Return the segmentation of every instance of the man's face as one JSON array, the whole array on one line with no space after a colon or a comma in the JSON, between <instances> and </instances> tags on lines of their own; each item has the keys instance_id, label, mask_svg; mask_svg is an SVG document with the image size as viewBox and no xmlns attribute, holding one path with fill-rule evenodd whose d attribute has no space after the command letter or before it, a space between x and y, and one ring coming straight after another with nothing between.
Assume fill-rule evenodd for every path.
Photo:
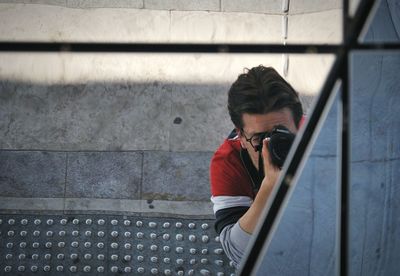
<instances>
[{"instance_id":1,"label":"man's face","mask_svg":"<svg viewBox=\"0 0 400 276\"><path fill-rule=\"evenodd\" d=\"M246 137L249 138L258 133L267 132L271 131L278 125L284 126L293 133L297 133L297 128L294 121L293 116L289 108L284 108L277 111L270 112L265 114L252 114L244 113L242 117L244 128L243 126L243 131L239 131L239 137L243 148L247 149L247 150L254 165L258 170L258 163L259 153L255 151L253 147L250 142L246 141Z\"/></svg>"}]
</instances>

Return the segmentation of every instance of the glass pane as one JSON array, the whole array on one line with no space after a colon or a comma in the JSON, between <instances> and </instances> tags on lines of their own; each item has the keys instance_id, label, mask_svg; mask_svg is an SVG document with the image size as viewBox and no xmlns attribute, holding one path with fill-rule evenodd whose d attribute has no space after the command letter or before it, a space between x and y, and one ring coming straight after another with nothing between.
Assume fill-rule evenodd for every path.
<instances>
[{"instance_id":1,"label":"glass pane","mask_svg":"<svg viewBox=\"0 0 400 276\"><path fill-rule=\"evenodd\" d=\"M354 17L355 14L357 10L361 0L349 0L349 15L353 17Z\"/></svg>"},{"instance_id":2,"label":"glass pane","mask_svg":"<svg viewBox=\"0 0 400 276\"><path fill-rule=\"evenodd\" d=\"M197 54L93 54L55 53L0 53L0 62L0 213L1 225L0 246L1 272L10 269L13 273L22 265L28 270L37 265L42 270L47 265L41 241L36 252L30 245L29 252L19 246L21 237L14 238L24 225L22 221L27 220L28 242L33 245L37 236L33 236L34 227L40 228L42 238L48 230L54 232L67 231L65 254L77 254L81 262L75 269L70 256L65 265L65 270L101 269L99 262L90 264L96 257L85 259L86 242L91 242L91 250L101 241L108 251L107 260L118 257L114 266L102 267L109 271L129 269L148 272L188 271L230 274L233 270L227 257L223 255L213 227L214 215L210 201L209 164L213 153L233 128L227 110L227 92L231 84L243 70L261 64L274 67L291 82L300 93L307 110L324 80L333 60L332 56ZM131 243L133 250L129 267L122 259L126 255L118 255L125 243ZM17 258L20 254L38 254L40 262L34 260L21 264ZM53 246L51 250L54 259L63 250ZM48 238L51 243L60 242L58 234ZM91 231L93 239L87 238L86 231ZM37 219L42 220L38 226L33 222ZM73 230L77 237L81 240L74 240ZM50 218L54 224L46 224ZM48 227L44 233L41 227Z\"/></svg>"},{"instance_id":3,"label":"glass pane","mask_svg":"<svg viewBox=\"0 0 400 276\"><path fill-rule=\"evenodd\" d=\"M338 124L339 120L338 95L333 104L322 127L293 191L286 205L270 243L264 254L260 256L262 262L255 275L337 275L337 226L338 190L338 146Z\"/></svg>"},{"instance_id":4,"label":"glass pane","mask_svg":"<svg viewBox=\"0 0 400 276\"><path fill-rule=\"evenodd\" d=\"M400 41L400 10L398 5L398 1L394 0L388 0L386 1L377 1L378 6L375 13L372 15L372 19L369 26L367 26L365 35L362 37L360 37L361 42L368 43L395 43Z\"/></svg>"},{"instance_id":5,"label":"glass pane","mask_svg":"<svg viewBox=\"0 0 400 276\"><path fill-rule=\"evenodd\" d=\"M351 154L350 233L350 247L351 253L349 262L352 275L395 275L400 269L398 258L400 254L400 223L399 219L400 211L400 192L397 180L400 176L400 146L398 138L400 134L400 119L398 115L400 111L400 82L398 76L400 69L400 52L377 52L356 52L351 55L351 100L352 104L351 115Z\"/></svg>"},{"instance_id":6,"label":"glass pane","mask_svg":"<svg viewBox=\"0 0 400 276\"><path fill-rule=\"evenodd\" d=\"M13 1L0 2L0 41L43 41L92 42L183 43L256 43L278 44L289 43L314 43L335 44L341 42L342 23L341 19L342 9L340 0L284 1L233 0L227 1L214 0L206 1L167 1L163 0L109 1L87 1L73 0L61 1L57 0L37 1L27 0Z\"/></svg>"}]
</instances>

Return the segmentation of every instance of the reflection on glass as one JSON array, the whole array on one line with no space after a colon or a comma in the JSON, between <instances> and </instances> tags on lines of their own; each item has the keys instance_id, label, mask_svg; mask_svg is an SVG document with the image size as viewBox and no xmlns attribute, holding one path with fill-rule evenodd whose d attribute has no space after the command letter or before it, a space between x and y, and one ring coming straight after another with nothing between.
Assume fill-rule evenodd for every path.
<instances>
[{"instance_id":1,"label":"reflection on glass","mask_svg":"<svg viewBox=\"0 0 400 276\"><path fill-rule=\"evenodd\" d=\"M0 58L1 119L0 124L0 177L1 185L0 210L2 233L14 232L24 225L42 227L66 227L53 237L109 237L115 241L98 246L118 251L125 243L125 239L133 237L137 240L135 255L125 258L145 261L144 254L152 254L152 260L135 269L149 271L159 262L162 271L175 267L190 271L196 261L198 270L231 273L233 269L224 255L213 228L214 216L210 201L209 178L209 162L213 153L232 128L226 107L227 92L232 82L244 69L262 64L275 67L299 91L306 110L322 84L333 59L330 55L307 56L283 55L183 54L92 54L63 53L1 53ZM94 247L76 240L62 240L65 244L81 250ZM100 257L117 261L124 257L110 251L109 256ZM164 262L164 255L169 251L184 255L172 258ZM5 262L0 269L13 271L19 267ZM90 269L83 265L64 269L81 271ZM133 267L111 267L109 271L129 270ZM79 251L73 258L85 259L84 251ZM42 252L38 243L38 259L45 260ZM9 244L12 236L7 236L2 244ZM37 236L29 235L33 245ZM14 251L13 256L25 253ZM102 271L104 267L90 268Z\"/></svg>"},{"instance_id":2,"label":"reflection on glass","mask_svg":"<svg viewBox=\"0 0 400 276\"><path fill-rule=\"evenodd\" d=\"M338 95L330 110L307 160L296 185L287 203L282 211L282 215L272 237L265 254L260 256L261 263L255 275L332 275L336 275L337 257L337 233L338 181L338 158L337 154L338 136Z\"/></svg>"},{"instance_id":3,"label":"reflection on glass","mask_svg":"<svg viewBox=\"0 0 400 276\"><path fill-rule=\"evenodd\" d=\"M349 3L349 15L353 17L354 17L355 14L357 10L360 3L360 0L350 0Z\"/></svg>"},{"instance_id":4,"label":"reflection on glass","mask_svg":"<svg viewBox=\"0 0 400 276\"><path fill-rule=\"evenodd\" d=\"M213 153L232 128L226 108L226 93L233 80L245 69L261 64L274 67L299 91L305 112L320 89L333 60L332 55L262 55L142 54L0 53L0 225L2 234L0 244L5 244L8 251L0 249L0 271L11 272L22 271L119 272L149 274L202 274L223 272L227 275L233 272L213 229L214 216L209 198L209 162ZM164 1L67 1L42 1L39 5L28 1L0 1L0 41L89 42L176 43L314 43L335 44L341 41L341 4L337 1L326 1L310 4L291 1L264 3L241 1L208 1L195 4L188 2L178 7ZM31 254L34 260L47 260L52 257L41 250L42 244L35 239L41 236L42 226L47 227L45 248L52 250L66 247L75 250L68 258L82 261L77 265L51 267L45 263L28 267L17 264L15 256L23 260L25 245L11 240L16 232L27 238L37 252ZM93 260L111 260L116 265L94 266L89 263ZM84 251L91 248L108 249L96 256ZM38 227L34 232L25 233L17 227ZM75 240L58 240L56 248L51 237L68 237ZM118 255L121 249L133 250L134 254ZM57 251L52 251L58 260L68 257ZM77 237L94 238L81 244ZM134 237L135 243L126 242Z\"/></svg>"},{"instance_id":5,"label":"reflection on glass","mask_svg":"<svg viewBox=\"0 0 400 276\"><path fill-rule=\"evenodd\" d=\"M361 274L366 275L395 275L400 269L398 258L400 251L399 232L400 226L398 218L400 213L400 197L397 180L400 176L399 164L400 150L398 139L400 132L400 120L398 115L400 111L400 99L399 95L400 83L397 73L400 69L400 52L383 52L377 51L368 53L356 52L351 57L351 100L352 104L351 117L351 157L350 230L350 247L351 253L349 262L351 275Z\"/></svg>"},{"instance_id":6,"label":"reflection on glass","mask_svg":"<svg viewBox=\"0 0 400 276\"><path fill-rule=\"evenodd\" d=\"M398 1L394 0L390 0L386 1L376 1L375 5L377 5L372 11L370 16L371 20L368 25L364 34L359 38L361 43L392 43L399 42L400 40L399 32L400 28L400 23L398 7Z\"/></svg>"}]
</instances>

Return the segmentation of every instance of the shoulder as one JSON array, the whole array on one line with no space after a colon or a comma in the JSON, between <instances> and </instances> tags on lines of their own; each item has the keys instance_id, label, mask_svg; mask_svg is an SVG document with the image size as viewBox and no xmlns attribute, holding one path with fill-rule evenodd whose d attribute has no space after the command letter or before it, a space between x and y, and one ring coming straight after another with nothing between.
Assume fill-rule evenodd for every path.
<instances>
[{"instance_id":1,"label":"shoulder","mask_svg":"<svg viewBox=\"0 0 400 276\"><path fill-rule=\"evenodd\" d=\"M228 178L237 174L241 174L243 167L240 157L240 141L236 139L226 139L223 143L217 150L214 154L211 161L210 171L212 179L216 177L217 178L221 177Z\"/></svg>"},{"instance_id":2,"label":"shoulder","mask_svg":"<svg viewBox=\"0 0 400 276\"><path fill-rule=\"evenodd\" d=\"M251 183L248 174L243 165L240 156L241 147L239 139L226 139L222 145L218 149L215 153L211 161L210 171L211 191L213 196L252 196Z\"/></svg>"},{"instance_id":3,"label":"shoulder","mask_svg":"<svg viewBox=\"0 0 400 276\"><path fill-rule=\"evenodd\" d=\"M238 139L234 138L235 139L225 139L225 140L222 145L218 148L213 157L211 163L212 166L236 166L238 163L241 164L240 157L240 148L241 150L240 142Z\"/></svg>"}]
</instances>

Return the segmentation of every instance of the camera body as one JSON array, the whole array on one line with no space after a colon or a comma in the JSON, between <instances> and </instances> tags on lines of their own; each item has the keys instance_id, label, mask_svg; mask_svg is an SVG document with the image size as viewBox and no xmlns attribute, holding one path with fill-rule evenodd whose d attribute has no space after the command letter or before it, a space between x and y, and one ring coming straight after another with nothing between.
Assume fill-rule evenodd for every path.
<instances>
[{"instance_id":1,"label":"camera body","mask_svg":"<svg viewBox=\"0 0 400 276\"><path fill-rule=\"evenodd\" d=\"M272 164L276 166L281 169L293 143L296 134L291 133L285 126L278 125L270 132L265 133L260 137L262 141L266 138L270 138L268 145L268 149L270 154ZM261 154L263 143L261 142L257 149Z\"/></svg>"}]
</instances>

